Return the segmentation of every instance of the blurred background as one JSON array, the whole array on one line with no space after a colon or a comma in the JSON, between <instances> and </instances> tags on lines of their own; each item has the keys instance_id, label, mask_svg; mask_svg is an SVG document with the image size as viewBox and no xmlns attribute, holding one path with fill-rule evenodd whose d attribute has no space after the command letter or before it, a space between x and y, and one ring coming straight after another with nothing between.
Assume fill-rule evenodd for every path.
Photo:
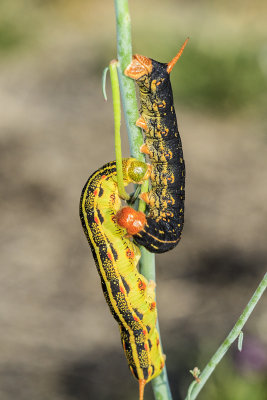
<instances>
[{"instance_id":1,"label":"blurred background","mask_svg":"<svg viewBox=\"0 0 267 400\"><path fill-rule=\"evenodd\" d=\"M128 369L121 346L117 327L104 300L94 262L80 224L78 211L80 192L89 175L107 161L114 159L112 101L108 84L108 102L104 102L101 86L102 71L116 55L115 15L112 1L52 0L0 0L0 171L2 187L0 197L1 222L0 315L0 400L40 400L137 399L138 388ZM162 337L174 399L182 400L192 379L189 370L196 366L202 369L232 327L266 271L267 257L266 239L267 235L267 156L267 30L266 23L267 3L259 0L211 1L129 0L132 22L133 50L162 62L170 61L188 35L190 41L172 74L175 102L187 169L185 226L182 240L175 250L157 257L157 296ZM240 354L234 345L200 395L198 399L227 400L266 400L267 384L267 295L261 300L245 327L243 350ZM144 398L152 400L152 391L148 384ZM128 145L124 139L124 156L128 155Z\"/></svg>"}]
</instances>

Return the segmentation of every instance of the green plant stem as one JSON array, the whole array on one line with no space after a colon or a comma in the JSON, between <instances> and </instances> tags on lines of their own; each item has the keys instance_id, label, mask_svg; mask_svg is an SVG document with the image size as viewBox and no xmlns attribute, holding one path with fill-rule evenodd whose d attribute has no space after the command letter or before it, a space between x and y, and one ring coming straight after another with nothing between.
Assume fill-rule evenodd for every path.
<instances>
[{"instance_id":1,"label":"green plant stem","mask_svg":"<svg viewBox=\"0 0 267 400\"><path fill-rule=\"evenodd\" d=\"M263 294L267 286L267 272L264 277L238 320L229 334L212 357L202 372L199 376L200 381L199 383L195 382L191 383L185 400L195 400L197 396L212 373L218 364L224 356L230 347L233 343L239 336L242 331L242 329L255 307L259 300Z\"/></svg>"},{"instance_id":2,"label":"green plant stem","mask_svg":"<svg viewBox=\"0 0 267 400\"><path fill-rule=\"evenodd\" d=\"M122 159L121 144L120 125L121 127L121 115L120 94L117 68L118 60L112 60L109 65L110 74L112 91L113 102L114 120L115 142L116 165L118 186L119 196L128 201L130 197L126 191L124 186L123 179Z\"/></svg>"},{"instance_id":3,"label":"green plant stem","mask_svg":"<svg viewBox=\"0 0 267 400\"><path fill-rule=\"evenodd\" d=\"M149 186L149 182L147 179L141 186L141 193L144 193L148 191ZM146 204L143 200L139 200L139 203L138 210L145 213L146 208Z\"/></svg>"},{"instance_id":4,"label":"green plant stem","mask_svg":"<svg viewBox=\"0 0 267 400\"><path fill-rule=\"evenodd\" d=\"M164 367L162 373L157 377L151 381L153 389L155 400L171 400L172 397L169 385L167 372L166 367ZM140 269L142 269L142 273L148 280L152 280L156 283L155 262L155 257L151 260L151 254L142 246L140 246L141 254L140 265ZM157 329L159 334L161 347L162 347L160 332L159 323L157 320Z\"/></svg>"},{"instance_id":5,"label":"green plant stem","mask_svg":"<svg viewBox=\"0 0 267 400\"><path fill-rule=\"evenodd\" d=\"M117 51L119 64L118 65L118 71L123 107L129 140L131 155L141 161L145 161L144 155L140 153L140 148L143 143L143 137L140 129L136 125L136 121L139 116L134 81L124 75L124 70L130 63L132 59L131 30L130 16L128 6L128 0L115 0L116 19L117 29Z\"/></svg>"},{"instance_id":6,"label":"green plant stem","mask_svg":"<svg viewBox=\"0 0 267 400\"><path fill-rule=\"evenodd\" d=\"M120 85L122 102L130 146L130 150L131 156L136 158L141 161L145 161L144 155L140 152L140 148L143 143L143 138L141 130L136 125L136 121L139 116L134 82L129 78L124 75L124 70L130 63L132 59L131 29L129 9L127 0L115 0L117 35L118 70L119 81ZM160 376L152 380L152 384L155 398L157 400L172 400L172 398L168 382L166 368L165 366ZM147 279L151 279L155 281L155 255L149 252L145 249L141 247L140 271ZM140 201L139 210L145 210L145 204ZM142 190L147 190L146 184L143 185Z\"/></svg>"}]
</instances>

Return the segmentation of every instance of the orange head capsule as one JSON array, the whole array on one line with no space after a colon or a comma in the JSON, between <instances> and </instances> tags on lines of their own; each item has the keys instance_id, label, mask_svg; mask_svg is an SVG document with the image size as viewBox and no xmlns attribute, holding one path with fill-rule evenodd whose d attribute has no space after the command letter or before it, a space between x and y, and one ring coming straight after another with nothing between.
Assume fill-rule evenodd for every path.
<instances>
[{"instance_id":1,"label":"orange head capsule","mask_svg":"<svg viewBox=\"0 0 267 400\"><path fill-rule=\"evenodd\" d=\"M116 215L116 219L118 224L122 227L126 228L128 235L134 235L141 231L145 225L146 223L146 217L144 213L139 211L137 211L132 208L128 206L126 206L121 209Z\"/></svg>"},{"instance_id":2,"label":"orange head capsule","mask_svg":"<svg viewBox=\"0 0 267 400\"><path fill-rule=\"evenodd\" d=\"M127 68L125 69L124 74L129 77L136 80L145 75L147 75L151 73L152 69L152 60L147 57L141 55L135 54L137 55L134 55L131 62Z\"/></svg>"}]
</instances>

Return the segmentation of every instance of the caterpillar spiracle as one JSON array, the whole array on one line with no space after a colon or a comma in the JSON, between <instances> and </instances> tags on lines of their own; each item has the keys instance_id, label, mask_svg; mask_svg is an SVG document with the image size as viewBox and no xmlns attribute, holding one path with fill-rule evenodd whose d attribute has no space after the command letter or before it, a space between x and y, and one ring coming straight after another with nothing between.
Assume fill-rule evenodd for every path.
<instances>
[{"instance_id":1,"label":"caterpillar spiracle","mask_svg":"<svg viewBox=\"0 0 267 400\"><path fill-rule=\"evenodd\" d=\"M174 59L167 64L159 62L137 54L133 57L132 61L125 71L125 75L135 80L139 88L141 109L141 115L135 124L142 128L145 134L145 142L140 151L149 155L152 164L151 181L152 186L151 191L140 196L150 207L144 224L137 224L137 220L144 221L144 214L126 206L119 211L117 218L119 224L127 229L128 234L133 235L135 242L147 248L151 253L163 253L175 247L180 240L184 222L185 174L185 167L181 139L179 134L176 116L173 103L173 97L170 79L170 72L181 55L188 40L187 39Z\"/></svg>"},{"instance_id":2,"label":"caterpillar spiracle","mask_svg":"<svg viewBox=\"0 0 267 400\"><path fill-rule=\"evenodd\" d=\"M90 176L82 191L80 202L80 216L84 232L90 245L100 278L105 298L115 319L119 325L123 348L130 368L134 376L139 382L140 400L143 400L144 385L160 373L164 365L164 357L162 353L158 332L156 328L157 312L155 298L155 283L146 279L137 269L137 264L140 257L140 250L126 235L127 231L116 222L116 215L121 206L118 190L116 168L116 162L109 162ZM123 172L124 184L132 183L140 183L149 177L151 169L149 165L132 158L123 159Z\"/></svg>"}]
</instances>

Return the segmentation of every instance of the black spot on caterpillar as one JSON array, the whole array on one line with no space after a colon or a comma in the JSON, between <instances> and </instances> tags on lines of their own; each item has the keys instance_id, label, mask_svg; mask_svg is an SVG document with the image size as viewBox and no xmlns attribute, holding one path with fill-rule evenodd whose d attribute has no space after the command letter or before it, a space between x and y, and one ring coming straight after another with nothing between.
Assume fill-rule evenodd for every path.
<instances>
[{"instance_id":1,"label":"black spot on caterpillar","mask_svg":"<svg viewBox=\"0 0 267 400\"><path fill-rule=\"evenodd\" d=\"M131 63L125 70L125 75L135 80L139 88L141 108L141 115L135 124L142 128L146 136L144 145L140 148L142 152L149 155L152 163L151 182L152 186L151 191L140 196L149 206L149 213L146 219L146 223L139 230L133 229L129 216L132 215L131 220L137 221L142 214L126 206L120 210L117 217L119 224L127 229L129 235L133 235L135 242L142 245L152 253L163 253L175 247L180 240L184 222L185 176L185 167L181 140L179 135L177 121L173 103L173 97L170 79L170 73L174 65L180 56L188 40L187 39L178 53L170 63L164 64L140 55L135 55Z\"/></svg>"},{"instance_id":2,"label":"black spot on caterpillar","mask_svg":"<svg viewBox=\"0 0 267 400\"><path fill-rule=\"evenodd\" d=\"M145 384L160 374L164 365L164 359L159 341L159 335L156 328L157 312L155 298L155 283L146 279L136 268L140 255L140 250L126 235L126 230L118 225L116 219L116 214L120 208L121 204L118 192L116 168L116 162L110 162L91 175L83 189L80 202L80 216L84 232L89 242L99 274L104 295L112 313L119 325L123 348L130 368L133 374L139 382L140 392L140 400L144 399L143 394ZM123 165L124 183L140 183L149 177L150 169L146 164L134 159L123 159Z\"/></svg>"}]
</instances>

